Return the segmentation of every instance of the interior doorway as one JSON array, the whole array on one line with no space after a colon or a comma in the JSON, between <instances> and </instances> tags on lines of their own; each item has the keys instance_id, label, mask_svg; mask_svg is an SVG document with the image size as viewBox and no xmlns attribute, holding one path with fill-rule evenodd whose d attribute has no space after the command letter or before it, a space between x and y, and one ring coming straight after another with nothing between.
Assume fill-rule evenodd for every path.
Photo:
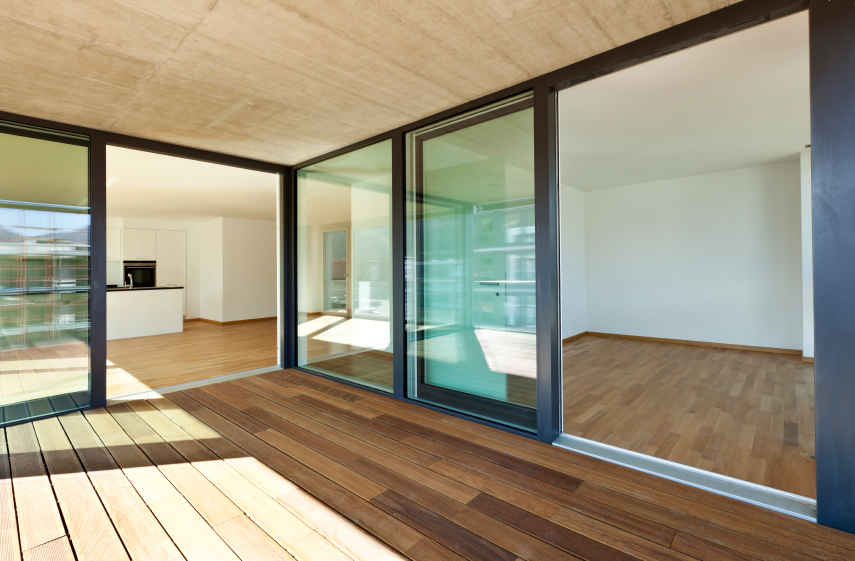
<instances>
[{"instance_id":1,"label":"interior doorway","mask_svg":"<svg viewBox=\"0 0 855 561\"><path fill-rule=\"evenodd\" d=\"M278 365L278 265L279 175L113 146L107 146L107 398L119 398Z\"/></svg>"},{"instance_id":2,"label":"interior doorway","mask_svg":"<svg viewBox=\"0 0 855 561\"><path fill-rule=\"evenodd\" d=\"M562 336L563 340L563 443L576 449L703 486L779 502L771 505L808 516L815 510L815 420L814 401L808 13L802 12L571 87L559 93Z\"/></svg>"}]
</instances>

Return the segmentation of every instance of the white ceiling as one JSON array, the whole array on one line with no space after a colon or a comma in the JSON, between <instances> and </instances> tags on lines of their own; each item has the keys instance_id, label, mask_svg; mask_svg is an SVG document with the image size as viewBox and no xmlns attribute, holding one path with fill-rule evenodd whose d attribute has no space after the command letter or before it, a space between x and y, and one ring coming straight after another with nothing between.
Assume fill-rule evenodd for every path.
<instances>
[{"instance_id":1,"label":"white ceiling","mask_svg":"<svg viewBox=\"0 0 855 561\"><path fill-rule=\"evenodd\" d=\"M109 218L139 218L201 222L220 217L268 220L276 220L276 200L279 180L276 174L248 170L222 165L116 147L107 146L107 214Z\"/></svg>"},{"instance_id":2,"label":"white ceiling","mask_svg":"<svg viewBox=\"0 0 855 561\"><path fill-rule=\"evenodd\" d=\"M567 89L559 93L561 183L585 190L591 190L739 168L795 158L810 140L808 17L806 11Z\"/></svg>"}]
</instances>

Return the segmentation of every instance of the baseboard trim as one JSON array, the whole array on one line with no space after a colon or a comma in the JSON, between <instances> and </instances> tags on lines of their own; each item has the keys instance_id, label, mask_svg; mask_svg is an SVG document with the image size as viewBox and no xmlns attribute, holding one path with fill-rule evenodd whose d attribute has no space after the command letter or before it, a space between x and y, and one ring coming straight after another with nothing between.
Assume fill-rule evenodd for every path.
<instances>
[{"instance_id":1,"label":"baseboard trim","mask_svg":"<svg viewBox=\"0 0 855 561\"><path fill-rule=\"evenodd\" d=\"M584 332L577 334L562 340L562 343L569 343L577 340L585 336L589 335L589 333L587 332Z\"/></svg>"},{"instance_id":2,"label":"baseboard trim","mask_svg":"<svg viewBox=\"0 0 855 561\"><path fill-rule=\"evenodd\" d=\"M743 345L675 339L651 337L619 334L587 331L573 336L563 340L563 343L571 342L587 335L593 336L615 338L651 342L666 343L734 350L738 350L802 356L802 351L798 349L791 349ZM808 361L813 362L813 358Z\"/></svg>"},{"instance_id":3,"label":"baseboard trim","mask_svg":"<svg viewBox=\"0 0 855 561\"><path fill-rule=\"evenodd\" d=\"M204 386L238 379L262 374L282 370L279 366L268 367L205 379L148 391L126 396L107 399L107 405L123 402L142 399L153 399L161 397L165 394L182 391Z\"/></svg>"},{"instance_id":4,"label":"baseboard trim","mask_svg":"<svg viewBox=\"0 0 855 561\"><path fill-rule=\"evenodd\" d=\"M708 491L810 521L816 522L816 500L719 474L687 466L673 462L562 433L553 443L557 446L610 462Z\"/></svg>"},{"instance_id":5,"label":"baseboard trim","mask_svg":"<svg viewBox=\"0 0 855 561\"><path fill-rule=\"evenodd\" d=\"M230 321L222 322L205 318L196 318L185 320L185 322L195 321L199 321L212 324L219 325L229 325L262 321L273 320L278 318L274 316L272 317L256 318L241 320Z\"/></svg>"}]
</instances>

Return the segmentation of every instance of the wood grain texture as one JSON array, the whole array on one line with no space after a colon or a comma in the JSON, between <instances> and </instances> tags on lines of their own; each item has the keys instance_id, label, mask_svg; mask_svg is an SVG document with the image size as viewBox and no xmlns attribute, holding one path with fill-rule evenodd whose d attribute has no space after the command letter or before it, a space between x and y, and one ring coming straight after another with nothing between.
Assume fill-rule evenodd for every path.
<instances>
[{"instance_id":1,"label":"wood grain texture","mask_svg":"<svg viewBox=\"0 0 855 561\"><path fill-rule=\"evenodd\" d=\"M55 496L44 466L38 441L32 423L7 427L6 434L17 513L21 547L24 552L60 538L66 534Z\"/></svg>"},{"instance_id":2,"label":"wood grain texture","mask_svg":"<svg viewBox=\"0 0 855 561\"><path fill-rule=\"evenodd\" d=\"M6 439L6 433L4 429L0 429L0 561L19 561L21 557L17 520L16 515L10 463Z\"/></svg>"},{"instance_id":3,"label":"wood grain texture","mask_svg":"<svg viewBox=\"0 0 855 561\"><path fill-rule=\"evenodd\" d=\"M812 498L816 497L815 446L814 366L790 355L588 335L564 345L564 429L565 433Z\"/></svg>"},{"instance_id":4,"label":"wood grain texture","mask_svg":"<svg viewBox=\"0 0 855 561\"><path fill-rule=\"evenodd\" d=\"M217 558L217 547L207 536L229 545L230 554L241 559L472 560L713 560L843 560L855 558L855 536L559 449L509 435L504 432L300 372L279 371L85 413L73 413L12 435L26 454L28 433L42 445L41 456L51 472L85 472L132 558L170 558L170 554L142 554L140 539L156 539L157 529L171 546L167 531L190 558ZM192 481L237 508L235 516L207 512L214 503L193 499ZM25 555L64 555L65 534L28 550ZM34 457L21 457L20 469L38 471ZM166 475L171 471L194 470L197 475L172 479ZM190 534L196 535L197 544L187 546Z\"/></svg>"},{"instance_id":5,"label":"wood grain texture","mask_svg":"<svg viewBox=\"0 0 855 561\"><path fill-rule=\"evenodd\" d=\"M126 549L134 559L152 559L179 560L183 558L170 538L108 451L91 426L80 412L59 417L61 422L106 510L118 532Z\"/></svg>"},{"instance_id":6,"label":"wood grain texture","mask_svg":"<svg viewBox=\"0 0 855 561\"><path fill-rule=\"evenodd\" d=\"M33 423L56 496L78 559L89 560L118 561L129 558L121 541L81 464L59 421L55 417Z\"/></svg>"},{"instance_id":7,"label":"wood grain texture","mask_svg":"<svg viewBox=\"0 0 855 561\"><path fill-rule=\"evenodd\" d=\"M24 552L24 561L74 561L75 558L68 537L64 536L63 537L33 548Z\"/></svg>"}]
</instances>

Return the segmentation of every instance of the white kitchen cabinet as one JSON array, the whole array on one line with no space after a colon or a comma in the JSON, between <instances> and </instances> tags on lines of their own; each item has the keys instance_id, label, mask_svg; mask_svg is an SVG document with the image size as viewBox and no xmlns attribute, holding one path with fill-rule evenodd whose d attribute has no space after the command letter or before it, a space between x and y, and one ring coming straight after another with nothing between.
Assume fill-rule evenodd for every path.
<instances>
[{"instance_id":1,"label":"white kitchen cabinet","mask_svg":"<svg viewBox=\"0 0 855 561\"><path fill-rule=\"evenodd\" d=\"M106 245L106 261L111 262L118 261L122 261L121 252L121 237L122 230L118 228L107 228Z\"/></svg>"},{"instance_id":2,"label":"white kitchen cabinet","mask_svg":"<svg viewBox=\"0 0 855 561\"><path fill-rule=\"evenodd\" d=\"M122 233L122 257L123 261L155 261L157 258L157 230L131 229L124 229Z\"/></svg>"},{"instance_id":3,"label":"white kitchen cabinet","mask_svg":"<svg viewBox=\"0 0 855 561\"><path fill-rule=\"evenodd\" d=\"M156 264L156 285L160 287L177 286L186 287L186 243L186 232L179 231L156 230L156 251L157 255ZM186 316L186 289L184 295L184 313Z\"/></svg>"}]
</instances>

